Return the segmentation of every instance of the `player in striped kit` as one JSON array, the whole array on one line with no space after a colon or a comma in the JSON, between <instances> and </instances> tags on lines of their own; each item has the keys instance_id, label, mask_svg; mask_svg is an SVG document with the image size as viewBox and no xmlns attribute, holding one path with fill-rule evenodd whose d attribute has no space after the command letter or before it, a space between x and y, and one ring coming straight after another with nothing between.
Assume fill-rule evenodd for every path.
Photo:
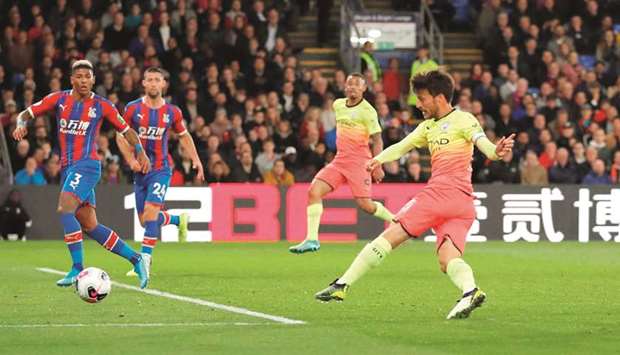
<instances>
[{"instance_id":1,"label":"player in striped kit","mask_svg":"<svg viewBox=\"0 0 620 355\"><path fill-rule=\"evenodd\" d=\"M150 161L144 151L136 132L127 125L111 102L93 93L92 88L95 82L93 67L89 61L80 60L73 63L71 76L72 90L51 93L19 114L16 128L13 133L13 138L19 141L27 135L27 120L48 113L54 113L58 122L58 136L61 154L62 179L58 210L61 215L61 220L64 230L64 239L69 249L72 260L72 267L65 277L57 281L57 285L65 287L72 285L83 266L82 230L107 249L123 257L131 262L140 279L140 287L145 288L148 282L148 278L145 260L119 237L116 233L107 227L98 223L95 210L95 187L101 177L101 164L98 159L96 142L103 119L109 121L119 133L124 135L128 142L135 147L136 159L140 170L145 173L150 170Z\"/></svg>"},{"instance_id":2,"label":"player in striped kit","mask_svg":"<svg viewBox=\"0 0 620 355\"><path fill-rule=\"evenodd\" d=\"M124 118L132 128L137 130L142 144L152 164L152 170L146 174L141 172L139 162L135 159L131 146L121 135L117 135L117 143L123 155L135 174L134 187L137 211L142 225L145 229L142 245L142 258L146 260L147 274L150 274L150 269L152 262L152 251L161 233L161 226L172 224L179 226L179 238L184 240L187 232L188 214L173 215L161 210L172 173L168 160L168 130L173 129L180 137L180 145L191 157L193 168L197 170L197 177L199 181L204 181L203 167L191 136L186 129L180 109L176 106L165 102L163 94L167 84L165 72L157 67L151 67L145 70L142 83L145 91L145 96L131 102L126 107ZM131 269L126 275L131 276L136 275Z\"/></svg>"}]
</instances>

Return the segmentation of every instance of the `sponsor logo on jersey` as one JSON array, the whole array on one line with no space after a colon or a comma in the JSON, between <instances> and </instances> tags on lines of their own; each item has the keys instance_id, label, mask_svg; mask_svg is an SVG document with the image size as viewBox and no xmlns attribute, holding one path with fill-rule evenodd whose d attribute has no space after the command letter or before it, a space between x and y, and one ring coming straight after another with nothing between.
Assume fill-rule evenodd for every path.
<instances>
[{"instance_id":1,"label":"sponsor logo on jersey","mask_svg":"<svg viewBox=\"0 0 620 355\"><path fill-rule=\"evenodd\" d=\"M164 132L165 132L165 128L161 127L154 127L148 126L150 127L139 127L138 132L139 130L139 137L143 139L156 140L162 140Z\"/></svg>"},{"instance_id":2,"label":"sponsor logo on jersey","mask_svg":"<svg viewBox=\"0 0 620 355\"><path fill-rule=\"evenodd\" d=\"M78 120L74 120L60 119L59 123L60 125L60 133L64 134L77 135L83 136L86 135L88 129L91 122L86 122Z\"/></svg>"}]
</instances>

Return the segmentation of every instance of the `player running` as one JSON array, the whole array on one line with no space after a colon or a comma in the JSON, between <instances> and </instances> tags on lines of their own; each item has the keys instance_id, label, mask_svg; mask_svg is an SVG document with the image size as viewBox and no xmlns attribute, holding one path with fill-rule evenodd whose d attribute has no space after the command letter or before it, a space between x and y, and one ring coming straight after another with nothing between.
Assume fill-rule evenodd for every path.
<instances>
[{"instance_id":1,"label":"player running","mask_svg":"<svg viewBox=\"0 0 620 355\"><path fill-rule=\"evenodd\" d=\"M335 112L337 125L337 154L331 163L319 171L312 182L308 194L307 217L307 232L305 240L299 244L288 248L291 253L301 253L318 251L320 247L318 236L320 221L323 210L322 199L326 194L336 189L344 183L348 183L357 204L364 211L386 221L392 221L393 215L380 202L371 200L371 181L380 182L384 176L382 167L378 166L370 172L366 170L365 164L368 160L382 151L383 145L380 127L375 109L362 97L367 87L365 79L359 72L348 75L345 85L345 98L334 100L333 107ZM368 142L372 141L372 156Z\"/></svg>"},{"instance_id":2,"label":"player running","mask_svg":"<svg viewBox=\"0 0 620 355\"><path fill-rule=\"evenodd\" d=\"M392 250L411 237L418 237L432 227L437 235L436 249L440 268L463 293L461 298L449 313L447 319L468 317L471 312L485 301L486 295L476 285L471 267L462 258L467 234L475 217L473 190L471 182L471 160L475 144L489 159L497 160L512 150L514 135L502 138L495 145L488 139L476 118L470 114L453 108L450 103L454 89L451 77L439 71L431 71L415 76L412 81L412 86L418 98L417 105L426 119L410 134L400 142L388 148L367 163L367 168L372 171L384 163L398 159L414 148L430 147L432 175L427 185L397 213L393 223L378 237L371 242L360 252L347 271L327 288L317 293L314 297L322 301L343 300L350 286L373 267L378 265Z\"/></svg>"},{"instance_id":3,"label":"player running","mask_svg":"<svg viewBox=\"0 0 620 355\"><path fill-rule=\"evenodd\" d=\"M132 147L121 135L117 135L117 142L120 150L129 165L135 173L134 187L137 210L141 224L145 229L141 250L142 258L146 261L147 273L150 277L150 269L152 262L152 252L161 233L161 226L172 224L178 226L180 239L186 239L188 220L188 214L171 215L161 210L172 173L168 160L168 129L172 128L180 137L180 145L190 156L199 181L204 181L204 175L203 168L192 138L185 126L181 111L177 106L166 103L163 96L167 83L164 71L157 67L151 67L145 70L142 83L146 96L129 103L126 107L124 118L131 127L137 130L141 141L152 164L152 170L146 174L142 173L138 162L134 157ZM134 276L135 272L131 269L126 275Z\"/></svg>"},{"instance_id":4,"label":"player running","mask_svg":"<svg viewBox=\"0 0 620 355\"><path fill-rule=\"evenodd\" d=\"M95 82L93 67L88 60L80 60L73 63L71 77L72 90L51 93L19 114L16 128L13 133L13 138L19 141L27 135L27 120L54 111L58 124L58 136L60 144L62 173L62 185L58 206L64 231L64 239L70 252L73 264L71 269L64 278L57 281L58 286L66 287L72 285L83 268L83 247L82 230L108 250L130 261L139 277L141 288L146 288L148 281L145 260L129 246L113 231L107 227L98 223L95 208L95 188L101 176L101 164L97 155L96 139L104 118L135 147L139 169L146 174L150 168L150 162L143 149L137 134L127 125L111 102L93 93L92 88Z\"/></svg>"}]
</instances>

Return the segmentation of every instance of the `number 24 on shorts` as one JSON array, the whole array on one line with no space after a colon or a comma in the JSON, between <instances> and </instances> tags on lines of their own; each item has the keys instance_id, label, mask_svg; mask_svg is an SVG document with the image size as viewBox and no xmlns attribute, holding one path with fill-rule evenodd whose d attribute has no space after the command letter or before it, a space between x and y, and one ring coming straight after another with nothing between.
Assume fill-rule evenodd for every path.
<instances>
[{"instance_id":1,"label":"number 24 on shorts","mask_svg":"<svg viewBox=\"0 0 620 355\"><path fill-rule=\"evenodd\" d=\"M153 186L154 189L153 194L156 195L162 202L166 192L166 184L154 183Z\"/></svg>"}]
</instances>

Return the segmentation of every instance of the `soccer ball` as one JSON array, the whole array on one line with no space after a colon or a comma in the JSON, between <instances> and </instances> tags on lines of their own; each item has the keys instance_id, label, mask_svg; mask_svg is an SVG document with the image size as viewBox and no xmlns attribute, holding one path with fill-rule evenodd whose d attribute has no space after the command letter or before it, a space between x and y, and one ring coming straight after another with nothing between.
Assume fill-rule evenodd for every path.
<instances>
[{"instance_id":1,"label":"soccer ball","mask_svg":"<svg viewBox=\"0 0 620 355\"><path fill-rule=\"evenodd\" d=\"M77 277L76 288L77 293L82 300L89 303L97 303L103 300L111 291L111 281L109 276L104 270L94 267L89 267L80 272Z\"/></svg>"}]
</instances>

